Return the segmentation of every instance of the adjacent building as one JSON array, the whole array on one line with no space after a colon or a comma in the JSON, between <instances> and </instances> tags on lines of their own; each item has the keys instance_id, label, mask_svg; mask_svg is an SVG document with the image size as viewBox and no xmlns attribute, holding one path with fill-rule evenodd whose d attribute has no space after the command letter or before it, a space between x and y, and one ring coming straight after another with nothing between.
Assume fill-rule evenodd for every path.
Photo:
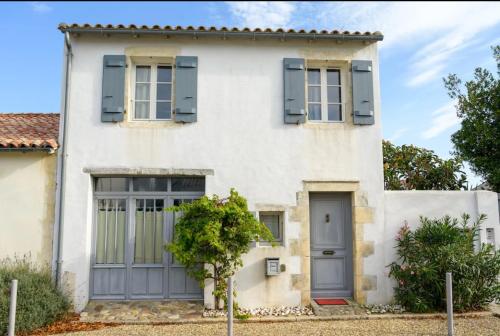
<instances>
[{"instance_id":1,"label":"adjacent building","mask_svg":"<svg viewBox=\"0 0 500 336\"><path fill-rule=\"evenodd\" d=\"M52 248L53 226L55 219L56 171L58 142L59 114L53 113L0 113L0 258L28 257L34 262L50 266L52 259Z\"/></svg>"}]
</instances>

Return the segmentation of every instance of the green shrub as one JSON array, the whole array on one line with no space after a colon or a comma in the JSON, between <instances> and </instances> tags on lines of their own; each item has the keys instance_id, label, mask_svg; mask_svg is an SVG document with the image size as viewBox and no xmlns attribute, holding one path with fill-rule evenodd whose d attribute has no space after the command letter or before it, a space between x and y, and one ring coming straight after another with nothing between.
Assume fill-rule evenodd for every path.
<instances>
[{"instance_id":1,"label":"green shrub","mask_svg":"<svg viewBox=\"0 0 500 336\"><path fill-rule=\"evenodd\" d=\"M446 295L445 272L453 272L453 299L454 309L458 311L466 311L484 309L490 302L500 299L500 285L498 279L500 272L500 250L495 251L492 245L484 244L478 250L474 251L474 241L479 232L479 226L486 218L483 214L471 225L467 225L471 216L464 214L460 220L446 216L440 219L420 218L421 226L412 232L406 225L401 228L396 239L396 247L399 260L390 264L390 276L396 280L395 297L396 301L410 311L417 312L443 311L446 307Z\"/></svg>"},{"instance_id":2,"label":"green shrub","mask_svg":"<svg viewBox=\"0 0 500 336\"><path fill-rule=\"evenodd\" d=\"M248 209L246 199L238 194L237 190L231 189L228 198L221 198L215 194L211 197L205 196L191 203L183 203L179 206L172 207L166 210L183 213L175 225L174 240L165 247L171 252L180 263L186 266L188 273L199 282L200 286L204 286L205 279L212 279L214 283L214 307L219 309L221 301L227 302L227 278L233 275L243 265L242 256L249 251L251 241L256 240L272 241L273 235L264 224L258 221ZM210 267L200 267L201 263Z\"/></svg>"},{"instance_id":3,"label":"green shrub","mask_svg":"<svg viewBox=\"0 0 500 336\"><path fill-rule=\"evenodd\" d=\"M11 280L18 279L17 305L16 316L16 332L25 333L52 323L61 318L67 313L70 307L69 301L55 286L52 280L49 267L36 267L28 258L12 260L8 259L0 260L0 336L7 332L8 321Z\"/></svg>"}]
</instances>

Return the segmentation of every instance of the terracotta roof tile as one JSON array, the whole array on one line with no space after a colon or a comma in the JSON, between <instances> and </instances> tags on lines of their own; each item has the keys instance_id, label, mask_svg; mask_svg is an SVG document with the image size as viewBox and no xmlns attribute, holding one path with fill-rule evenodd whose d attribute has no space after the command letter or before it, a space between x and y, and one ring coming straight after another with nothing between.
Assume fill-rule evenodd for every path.
<instances>
[{"instance_id":1,"label":"terracotta roof tile","mask_svg":"<svg viewBox=\"0 0 500 336\"><path fill-rule=\"evenodd\" d=\"M279 28L276 29L264 27L251 29L247 27L242 28L234 27L219 27L209 26L211 27L200 26L196 27L192 26L169 26L151 25L153 26L130 24L129 25L119 24L115 25L111 24L98 24L92 25L87 23L83 24L72 23L72 24L61 23L57 28L63 32L83 32L84 29L86 32L107 33L111 33L121 31L129 31L132 33L146 33L149 31L160 31L166 34L177 31L199 33L207 32L248 33L283 33L300 35L311 34L316 34L328 38L341 39L351 37L360 39L373 40L379 41L383 39L382 33L378 31L373 32L349 31L331 30L333 31L323 30L319 31L314 29L308 31L301 29L299 30Z\"/></svg>"},{"instance_id":2,"label":"terracotta roof tile","mask_svg":"<svg viewBox=\"0 0 500 336\"><path fill-rule=\"evenodd\" d=\"M58 148L59 113L0 113L0 149L24 149L28 148L54 150Z\"/></svg>"}]
</instances>

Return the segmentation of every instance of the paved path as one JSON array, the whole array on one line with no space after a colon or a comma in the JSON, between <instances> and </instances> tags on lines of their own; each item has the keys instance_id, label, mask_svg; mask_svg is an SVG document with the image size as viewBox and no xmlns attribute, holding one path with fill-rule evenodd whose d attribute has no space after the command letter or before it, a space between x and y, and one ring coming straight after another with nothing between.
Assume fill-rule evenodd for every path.
<instances>
[{"instance_id":1,"label":"paved path","mask_svg":"<svg viewBox=\"0 0 500 336\"><path fill-rule=\"evenodd\" d=\"M204 310L202 301L171 300L167 301L100 301L96 300L90 302L80 316L81 321L86 322L93 322L97 321L106 322L164 322L181 320L200 319Z\"/></svg>"},{"instance_id":2,"label":"paved path","mask_svg":"<svg viewBox=\"0 0 500 336\"><path fill-rule=\"evenodd\" d=\"M234 336L306 336L310 335L319 336L368 336L397 335L416 336L431 335L435 336L447 334L446 320L440 319L406 320L398 319L388 319L384 320L322 321L312 321L280 323L236 323ZM200 336L204 335L217 336L226 336L226 326L222 323L211 324L155 325L128 325L108 328L95 331L70 333L69 336L119 336L124 335L137 336L141 335L150 336L162 335L177 336ZM475 318L460 318L455 320L456 324L455 335L460 336L470 335L487 336L495 336L500 335L500 318L492 316Z\"/></svg>"}]
</instances>

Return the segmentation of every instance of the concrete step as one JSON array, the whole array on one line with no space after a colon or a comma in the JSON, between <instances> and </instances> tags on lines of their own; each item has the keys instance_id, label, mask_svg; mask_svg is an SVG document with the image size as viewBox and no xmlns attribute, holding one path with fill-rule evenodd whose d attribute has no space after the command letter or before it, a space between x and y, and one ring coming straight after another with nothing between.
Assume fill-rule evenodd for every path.
<instances>
[{"instance_id":1,"label":"concrete step","mask_svg":"<svg viewBox=\"0 0 500 336\"><path fill-rule=\"evenodd\" d=\"M366 310L364 309L358 304L351 299L344 299L349 303L346 305L319 305L313 300L311 300L311 305L315 315L320 316L346 315L367 315Z\"/></svg>"}]
</instances>

